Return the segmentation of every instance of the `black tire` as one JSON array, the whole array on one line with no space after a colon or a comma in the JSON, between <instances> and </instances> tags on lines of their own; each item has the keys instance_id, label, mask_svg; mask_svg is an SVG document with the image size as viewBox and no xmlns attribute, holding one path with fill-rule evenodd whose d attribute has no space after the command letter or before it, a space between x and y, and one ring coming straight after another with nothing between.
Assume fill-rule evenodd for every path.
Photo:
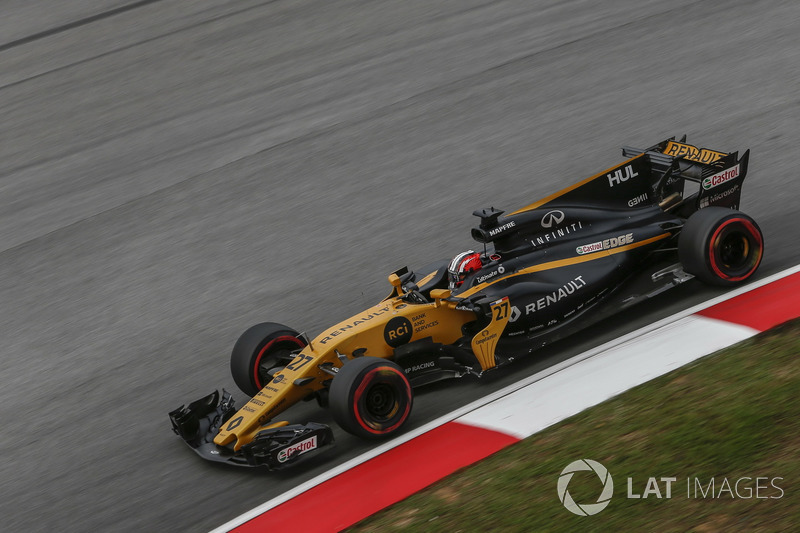
<instances>
[{"instance_id":1,"label":"black tire","mask_svg":"<svg viewBox=\"0 0 800 533\"><path fill-rule=\"evenodd\" d=\"M413 402L412 388L402 368L392 361L375 357L361 357L345 362L331 383L329 397L329 406L334 419L343 430L360 437L371 439L386 437L397 433L409 418Z\"/></svg>"},{"instance_id":2,"label":"black tire","mask_svg":"<svg viewBox=\"0 0 800 533\"><path fill-rule=\"evenodd\" d=\"M761 230L752 218L738 211L721 207L712 206L699 210L689 217L680 234L678 250L680 260L686 272L692 274L704 283L721 286L729 286L745 281L753 275L759 266L763 256L764 242Z\"/></svg>"},{"instance_id":3,"label":"black tire","mask_svg":"<svg viewBox=\"0 0 800 533\"><path fill-rule=\"evenodd\" d=\"M241 335L233 347L230 363L232 376L236 384L242 392L252 397L270 380L269 372L276 368L282 368L293 359L292 351L306 347L305 341L297 337L298 332L286 326L275 323L267 322L252 326Z\"/></svg>"}]
</instances>

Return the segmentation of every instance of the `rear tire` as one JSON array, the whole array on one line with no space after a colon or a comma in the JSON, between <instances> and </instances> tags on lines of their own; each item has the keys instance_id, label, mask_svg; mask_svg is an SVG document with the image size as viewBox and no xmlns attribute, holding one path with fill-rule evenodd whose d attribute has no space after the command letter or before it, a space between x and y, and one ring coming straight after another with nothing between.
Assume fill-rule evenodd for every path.
<instances>
[{"instance_id":1,"label":"rear tire","mask_svg":"<svg viewBox=\"0 0 800 533\"><path fill-rule=\"evenodd\" d=\"M738 211L721 207L712 206L700 210L691 215L684 226L679 238L679 257L685 271L692 274L704 283L721 286L729 286L745 281L755 273L763 257L764 242L761 230L752 218Z\"/></svg>"},{"instance_id":2,"label":"rear tire","mask_svg":"<svg viewBox=\"0 0 800 533\"><path fill-rule=\"evenodd\" d=\"M285 366L294 358L292 351L306 347L305 340L298 338L298 332L286 326L275 323L267 322L252 326L241 335L233 347L230 364L232 377L240 390L249 396L254 396L272 379L270 373Z\"/></svg>"},{"instance_id":3,"label":"rear tire","mask_svg":"<svg viewBox=\"0 0 800 533\"><path fill-rule=\"evenodd\" d=\"M409 418L413 402L412 388L402 368L392 361L375 357L360 357L346 362L340 369L330 385L329 405L334 419L343 430L360 437L371 439L387 437L397 433Z\"/></svg>"}]
</instances>

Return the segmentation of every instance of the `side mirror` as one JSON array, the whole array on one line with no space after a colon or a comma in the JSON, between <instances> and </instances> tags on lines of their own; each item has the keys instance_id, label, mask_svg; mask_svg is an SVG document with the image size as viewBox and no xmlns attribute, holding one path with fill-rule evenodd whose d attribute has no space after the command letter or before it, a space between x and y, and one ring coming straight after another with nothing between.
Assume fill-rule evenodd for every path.
<instances>
[{"instance_id":1,"label":"side mirror","mask_svg":"<svg viewBox=\"0 0 800 533\"><path fill-rule=\"evenodd\" d=\"M400 278L397 274L392 273L388 276L388 280L390 284L394 287L397 295L401 295L402 294L401 290L401 286L402 282Z\"/></svg>"},{"instance_id":2,"label":"side mirror","mask_svg":"<svg viewBox=\"0 0 800 533\"><path fill-rule=\"evenodd\" d=\"M430 291L430 295L434 300L438 307L440 300L449 298L451 295L451 291L448 289L435 289Z\"/></svg>"}]
</instances>

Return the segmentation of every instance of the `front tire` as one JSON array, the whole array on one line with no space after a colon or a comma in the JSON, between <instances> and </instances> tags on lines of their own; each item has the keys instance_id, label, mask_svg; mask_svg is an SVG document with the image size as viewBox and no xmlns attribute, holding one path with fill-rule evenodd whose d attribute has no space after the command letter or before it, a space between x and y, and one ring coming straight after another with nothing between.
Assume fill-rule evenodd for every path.
<instances>
[{"instance_id":1,"label":"front tire","mask_svg":"<svg viewBox=\"0 0 800 533\"><path fill-rule=\"evenodd\" d=\"M764 242L761 230L752 218L739 211L713 206L699 210L689 217L680 235L678 250L680 260L686 272L692 274L704 283L721 286L729 286L745 281L755 273L763 257Z\"/></svg>"},{"instance_id":2,"label":"front tire","mask_svg":"<svg viewBox=\"0 0 800 533\"><path fill-rule=\"evenodd\" d=\"M275 323L267 322L252 326L241 335L233 347L230 364L232 377L240 390L249 396L255 396L272 378L271 374L277 369L282 368L294 358L293 352L306 346L305 341L298 337L298 332L286 326Z\"/></svg>"},{"instance_id":3,"label":"front tire","mask_svg":"<svg viewBox=\"0 0 800 533\"><path fill-rule=\"evenodd\" d=\"M402 368L392 361L375 357L360 357L346 362L340 369L330 385L329 404L334 420L346 431L359 437L371 439L387 437L399 431L409 417L413 402L412 388Z\"/></svg>"}]
</instances>

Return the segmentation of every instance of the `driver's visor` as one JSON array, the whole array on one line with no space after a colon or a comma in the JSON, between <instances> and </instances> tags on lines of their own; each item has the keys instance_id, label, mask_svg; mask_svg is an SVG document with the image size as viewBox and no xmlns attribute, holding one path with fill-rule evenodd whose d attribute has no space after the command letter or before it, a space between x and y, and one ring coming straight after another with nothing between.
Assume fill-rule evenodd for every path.
<instances>
[{"instance_id":1,"label":"driver's visor","mask_svg":"<svg viewBox=\"0 0 800 533\"><path fill-rule=\"evenodd\" d=\"M458 272L448 271L449 282L451 287L457 287L461 285L467 276L467 272L463 272L459 273Z\"/></svg>"}]
</instances>

